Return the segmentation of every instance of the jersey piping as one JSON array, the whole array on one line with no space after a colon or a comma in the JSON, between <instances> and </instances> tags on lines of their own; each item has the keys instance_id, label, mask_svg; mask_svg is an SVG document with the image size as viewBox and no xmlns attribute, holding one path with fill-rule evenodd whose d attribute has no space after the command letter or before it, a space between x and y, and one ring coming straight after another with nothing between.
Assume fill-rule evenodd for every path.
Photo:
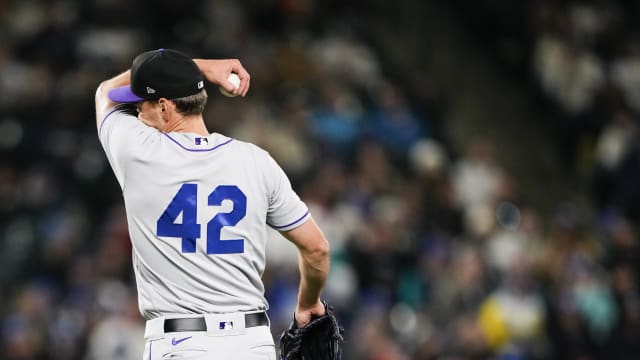
<instances>
[{"instance_id":1,"label":"jersey piping","mask_svg":"<svg viewBox=\"0 0 640 360\"><path fill-rule=\"evenodd\" d=\"M102 129L104 124L109 116L118 110L117 107L113 109L108 113L106 114L100 124L98 132L98 136L102 135L101 134Z\"/></svg>"},{"instance_id":2,"label":"jersey piping","mask_svg":"<svg viewBox=\"0 0 640 360\"><path fill-rule=\"evenodd\" d=\"M230 139L211 148L207 149L192 149L188 148L183 145L177 140L172 137L169 134L165 133L161 133L168 138L173 142L183 149L187 151L196 152L206 152L214 150L229 143L235 139L231 138Z\"/></svg>"}]
</instances>

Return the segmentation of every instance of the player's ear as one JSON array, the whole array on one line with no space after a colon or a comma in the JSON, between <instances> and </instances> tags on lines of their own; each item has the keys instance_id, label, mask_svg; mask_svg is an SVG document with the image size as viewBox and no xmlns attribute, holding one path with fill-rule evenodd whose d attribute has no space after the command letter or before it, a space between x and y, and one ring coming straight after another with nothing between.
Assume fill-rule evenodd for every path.
<instances>
[{"instance_id":1,"label":"player's ear","mask_svg":"<svg viewBox=\"0 0 640 360\"><path fill-rule=\"evenodd\" d=\"M175 104L171 101L165 98L160 98L158 101L158 103L160 107L161 112L166 112L170 110L175 108Z\"/></svg>"},{"instance_id":2,"label":"player's ear","mask_svg":"<svg viewBox=\"0 0 640 360\"><path fill-rule=\"evenodd\" d=\"M160 108L161 112L166 112L167 110L167 99L163 98L161 98L157 100L157 103Z\"/></svg>"}]
</instances>

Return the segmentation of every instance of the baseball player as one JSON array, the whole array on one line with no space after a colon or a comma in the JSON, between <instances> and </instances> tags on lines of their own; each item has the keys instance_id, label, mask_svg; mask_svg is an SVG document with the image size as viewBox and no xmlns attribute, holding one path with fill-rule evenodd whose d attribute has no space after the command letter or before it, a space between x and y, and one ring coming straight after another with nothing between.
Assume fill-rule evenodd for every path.
<instances>
[{"instance_id":1,"label":"baseball player","mask_svg":"<svg viewBox=\"0 0 640 360\"><path fill-rule=\"evenodd\" d=\"M133 250L133 266L136 278L140 311L146 322L144 359L275 359L275 349L266 312L268 307L261 278L264 269L267 226L277 229L298 247L301 277L295 319L298 326L304 326L314 317L325 314L325 308L319 297L329 269L329 246L324 236L311 217L307 207L294 192L286 175L268 153L254 145L208 131L203 120L203 112L207 99L204 80L219 85L236 95L245 96L249 88L250 76L238 60L194 60L178 51L160 49L142 53L134 59L131 69L100 84L95 95L98 135L114 173L122 189ZM138 116L129 115L123 108L124 103L136 105ZM237 88L227 81L231 73L237 73L241 81Z\"/></svg>"}]
</instances>

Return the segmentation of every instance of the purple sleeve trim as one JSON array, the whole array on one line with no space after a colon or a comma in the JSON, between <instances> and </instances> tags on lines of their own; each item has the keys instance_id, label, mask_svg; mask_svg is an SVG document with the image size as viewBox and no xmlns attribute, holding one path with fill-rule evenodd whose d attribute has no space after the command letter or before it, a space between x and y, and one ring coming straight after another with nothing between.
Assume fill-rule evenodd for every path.
<instances>
[{"instance_id":1,"label":"purple sleeve trim","mask_svg":"<svg viewBox=\"0 0 640 360\"><path fill-rule=\"evenodd\" d=\"M289 227L293 225L294 225L302 220L309 214L309 209L305 214L296 220L288 224L280 226L276 226L269 224L272 228L276 229L280 229Z\"/></svg>"}]
</instances>

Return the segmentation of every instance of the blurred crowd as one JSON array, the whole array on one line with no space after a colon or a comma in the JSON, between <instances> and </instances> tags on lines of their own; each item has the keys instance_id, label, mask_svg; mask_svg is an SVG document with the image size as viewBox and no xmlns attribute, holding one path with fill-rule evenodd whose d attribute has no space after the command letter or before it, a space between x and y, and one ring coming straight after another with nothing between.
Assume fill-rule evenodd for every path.
<instances>
[{"instance_id":1,"label":"blurred crowd","mask_svg":"<svg viewBox=\"0 0 640 360\"><path fill-rule=\"evenodd\" d=\"M538 3L531 17L533 30L533 64L537 81L542 91L551 102L557 117L556 132L562 145L563 159L568 166L592 178L595 204L599 208L614 206L636 221L640 220L639 195L636 184L639 177L637 162L638 155L637 140L637 119L640 112L640 32L635 20L640 12L638 5L630 1L606 1L562 2L546 1Z\"/></svg>"},{"instance_id":2,"label":"blurred crowd","mask_svg":"<svg viewBox=\"0 0 640 360\"><path fill-rule=\"evenodd\" d=\"M462 359L632 359L640 357L640 304L637 229L639 212L637 118L640 107L640 40L627 30L623 1L597 1L568 5L560 1L541 1L528 17L537 25L531 54L541 90L550 98L550 110L562 114L563 161L590 172L592 212L567 202L545 215L526 201L515 176L501 165L494 143L479 134L457 155L434 130L443 126L431 98L417 105L414 96L392 75L367 31L367 4L312 1L190 1L62 0L12 0L0 2L0 331L0 358L10 360L45 359L139 359L142 355L144 324L138 313L127 228L121 194L97 139L92 96L99 82L127 69L136 53L153 48L176 48L196 57L239 58L252 75L252 87L246 99L225 99L211 86L205 117L209 130L254 143L268 150L286 171L332 245L332 270L324 293L346 327L345 360ZM274 231L268 244L265 280L274 336L288 325L295 305L298 279L295 248ZM607 40L621 38L616 48Z\"/></svg>"},{"instance_id":3,"label":"blurred crowd","mask_svg":"<svg viewBox=\"0 0 640 360\"><path fill-rule=\"evenodd\" d=\"M536 4L531 16L533 39L532 61L538 85L552 105L551 109L557 122L554 126L565 165L585 181L592 212L588 236L592 241L583 241L582 262L584 268L575 274L584 284L576 290L589 298L577 302L577 309L591 313L587 318L573 320L588 336L576 337L580 342L590 338L591 357L632 359L639 356L639 350L631 336L640 326L638 294L639 277L637 228L640 223L640 195L637 184L640 179L640 152L638 130L640 115L640 30L635 20L640 13L640 8L636 2L621 0L617 1L588 1L574 2L544 1Z\"/></svg>"}]
</instances>

